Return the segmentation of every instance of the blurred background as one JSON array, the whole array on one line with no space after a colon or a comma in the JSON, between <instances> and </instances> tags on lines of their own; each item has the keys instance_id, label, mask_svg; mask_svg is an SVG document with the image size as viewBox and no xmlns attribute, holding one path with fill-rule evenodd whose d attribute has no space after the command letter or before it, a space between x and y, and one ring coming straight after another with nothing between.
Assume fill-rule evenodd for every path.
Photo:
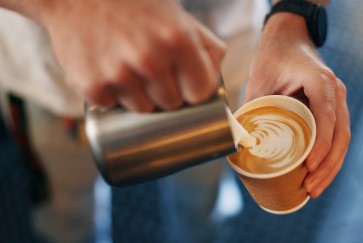
<instances>
[{"instance_id":1,"label":"blurred background","mask_svg":"<svg viewBox=\"0 0 363 243\"><path fill-rule=\"evenodd\" d=\"M363 212L361 208L363 204L363 151L362 147L363 127L362 101L363 93L363 53L362 49L363 37L363 2L358 0L343 1L331 0L328 7L329 27L327 43L319 51L326 63L345 84L348 90L348 103L351 116L352 139L343 168L331 186L318 199L312 200L298 212L288 215L279 216L266 213L255 204L242 184L223 159L187 170L166 178L124 188L110 188L98 174L84 139L81 102L65 94L64 87L57 82L52 86L45 85L47 90L51 90L54 97L38 97L40 93L22 92L26 87L10 79L26 79L39 66L49 71L53 75L42 79L59 79L59 71L56 67L44 65L55 60L43 55L39 60L39 65L35 66L38 48L50 48L40 40L38 46L25 45L17 47L16 59L11 55L7 32L11 29L24 26L7 13L0 12L0 57L0 67L9 69L6 62L12 57L20 71L17 75L7 75L0 69L1 116L0 123L0 242L148 242L216 242L220 243L245 242L271 242L358 243L363 242ZM219 26L214 20L220 18L218 12L202 1L196 4L191 1L183 1L185 8L193 13L227 42L229 48L222 70L232 109L239 107L241 89L235 89L247 79L248 70L262 25L263 17L269 6L262 0L250 1L239 7L246 12L238 12L234 9L223 8L223 13L230 13L231 22ZM240 23L242 31L236 33L229 30L228 24L235 22L244 14L249 16L249 21ZM74 107L73 111L62 112L63 107ZM46 104L53 98L61 105ZM201 180L199 175L208 176L210 180ZM253 15L245 9L254 9L257 14ZM64 102L57 100L57 96L64 96Z\"/></svg>"}]
</instances>

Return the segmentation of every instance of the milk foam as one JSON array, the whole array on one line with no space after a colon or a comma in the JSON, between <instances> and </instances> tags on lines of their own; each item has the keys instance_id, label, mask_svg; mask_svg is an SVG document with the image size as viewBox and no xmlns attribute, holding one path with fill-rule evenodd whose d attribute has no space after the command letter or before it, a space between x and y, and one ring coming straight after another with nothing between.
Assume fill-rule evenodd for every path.
<instances>
[{"instance_id":1,"label":"milk foam","mask_svg":"<svg viewBox=\"0 0 363 243\"><path fill-rule=\"evenodd\" d=\"M310 130L304 120L296 114L283 108L273 107L265 107L250 111L240 117L239 122L247 129L251 136L256 137L256 145L249 148L243 148L240 154L239 165L241 168L254 173L273 173L284 169L298 161L307 147L310 135Z\"/></svg>"},{"instance_id":2,"label":"milk foam","mask_svg":"<svg viewBox=\"0 0 363 243\"><path fill-rule=\"evenodd\" d=\"M305 147L304 136L303 131L296 121L276 115L264 115L255 117L251 121L256 127L250 134L255 137L258 143L250 149L250 153L258 157L278 162L270 164L271 167L276 168L280 168L284 167L299 156Z\"/></svg>"}]
</instances>

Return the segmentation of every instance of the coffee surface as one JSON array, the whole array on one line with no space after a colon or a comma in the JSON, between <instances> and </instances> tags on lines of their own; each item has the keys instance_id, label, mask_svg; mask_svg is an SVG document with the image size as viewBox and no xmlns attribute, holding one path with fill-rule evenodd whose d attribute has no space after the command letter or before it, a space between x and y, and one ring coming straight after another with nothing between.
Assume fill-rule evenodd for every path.
<instances>
[{"instance_id":1,"label":"coffee surface","mask_svg":"<svg viewBox=\"0 0 363 243\"><path fill-rule=\"evenodd\" d=\"M236 118L252 136L256 138L256 145L250 148L242 148L238 154L238 158L235 164L245 171L258 174L267 174L280 171L288 167L297 162L307 148L311 135L310 129L304 120L298 115L291 111L284 108L274 107L273 106L254 109Z\"/></svg>"}]
</instances>

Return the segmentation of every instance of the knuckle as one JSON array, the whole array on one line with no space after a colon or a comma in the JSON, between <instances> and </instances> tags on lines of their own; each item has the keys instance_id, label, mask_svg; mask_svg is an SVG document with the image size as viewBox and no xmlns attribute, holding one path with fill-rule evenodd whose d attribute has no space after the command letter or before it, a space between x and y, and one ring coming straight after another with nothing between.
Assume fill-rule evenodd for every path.
<instances>
[{"instance_id":1,"label":"knuckle","mask_svg":"<svg viewBox=\"0 0 363 243\"><path fill-rule=\"evenodd\" d=\"M344 99L347 97L347 89L345 85L341 82L338 82L337 89L337 90Z\"/></svg>"},{"instance_id":2,"label":"knuckle","mask_svg":"<svg viewBox=\"0 0 363 243\"><path fill-rule=\"evenodd\" d=\"M155 93L152 94L152 98L156 105L163 110L174 110L180 108L183 104L184 102L181 96L181 94L172 92L172 89L171 92L157 92L157 94Z\"/></svg>"},{"instance_id":3,"label":"knuckle","mask_svg":"<svg viewBox=\"0 0 363 243\"><path fill-rule=\"evenodd\" d=\"M331 123L335 124L336 120L336 115L335 110L334 108L330 106L326 106L323 110L322 108L321 115L326 117Z\"/></svg>"},{"instance_id":4,"label":"knuckle","mask_svg":"<svg viewBox=\"0 0 363 243\"><path fill-rule=\"evenodd\" d=\"M184 97L185 101L192 105L195 105L203 103L209 100L216 92L218 87L218 83L216 82L207 82L209 83L205 83L202 85L198 85L190 88L187 93L184 94Z\"/></svg>"},{"instance_id":5,"label":"knuckle","mask_svg":"<svg viewBox=\"0 0 363 243\"><path fill-rule=\"evenodd\" d=\"M324 68L320 70L320 78L322 87L321 89L323 98L324 98L326 102L333 102L335 99L335 92L338 84L337 83L337 79L335 75L330 69Z\"/></svg>"},{"instance_id":6,"label":"knuckle","mask_svg":"<svg viewBox=\"0 0 363 243\"><path fill-rule=\"evenodd\" d=\"M320 70L320 74L323 79L324 80L330 83L335 85L337 82L337 78L333 71L327 68L323 68Z\"/></svg>"},{"instance_id":7,"label":"knuckle","mask_svg":"<svg viewBox=\"0 0 363 243\"><path fill-rule=\"evenodd\" d=\"M331 107L332 110L334 108L332 108L335 104L336 95L336 91L335 86L333 86L329 84L324 84L321 89L321 98L324 105L328 107Z\"/></svg>"},{"instance_id":8,"label":"knuckle","mask_svg":"<svg viewBox=\"0 0 363 243\"><path fill-rule=\"evenodd\" d=\"M150 54L150 51L146 51L142 53L137 57L137 64L139 67L142 74L147 77L155 77L159 75L161 71L157 61L155 61L155 56L154 58L152 54Z\"/></svg>"},{"instance_id":9,"label":"knuckle","mask_svg":"<svg viewBox=\"0 0 363 243\"><path fill-rule=\"evenodd\" d=\"M130 78L130 70L122 65L122 66L117 67L115 66L112 71L104 75L105 78L104 79L105 85L107 85L119 87L127 86L128 83Z\"/></svg>"},{"instance_id":10,"label":"knuckle","mask_svg":"<svg viewBox=\"0 0 363 243\"><path fill-rule=\"evenodd\" d=\"M190 46L190 41L189 36L190 36L187 29L182 27L179 27L175 28L171 28L166 31L166 33L164 41L167 46L168 47L173 50L178 50L186 48Z\"/></svg>"}]
</instances>

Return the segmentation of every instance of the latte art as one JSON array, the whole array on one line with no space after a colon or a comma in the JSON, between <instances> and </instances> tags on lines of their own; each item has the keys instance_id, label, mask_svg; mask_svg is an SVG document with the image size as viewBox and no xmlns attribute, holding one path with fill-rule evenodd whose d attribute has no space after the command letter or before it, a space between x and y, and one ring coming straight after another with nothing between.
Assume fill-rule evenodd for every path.
<instances>
[{"instance_id":1,"label":"latte art","mask_svg":"<svg viewBox=\"0 0 363 243\"><path fill-rule=\"evenodd\" d=\"M296 162L302 155L306 149L310 138L310 131L307 125L303 119L291 111L282 108L274 107L263 107L247 112L237 119L246 128L250 135L256 138L256 145L250 148L242 148L239 166L243 169L253 173L259 173L263 174L276 172L284 169Z\"/></svg>"}]
</instances>

